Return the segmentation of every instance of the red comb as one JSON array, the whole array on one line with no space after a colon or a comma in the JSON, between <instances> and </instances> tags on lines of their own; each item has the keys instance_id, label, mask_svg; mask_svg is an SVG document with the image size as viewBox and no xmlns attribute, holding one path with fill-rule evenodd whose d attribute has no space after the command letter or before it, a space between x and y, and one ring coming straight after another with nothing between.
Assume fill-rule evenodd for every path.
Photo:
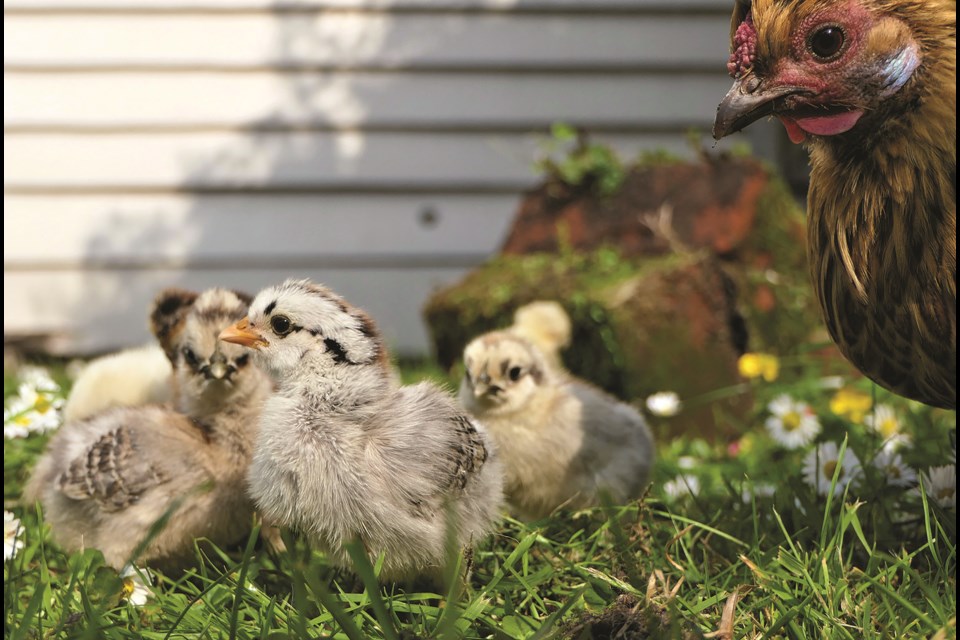
<instances>
[{"instance_id":1,"label":"red comb","mask_svg":"<svg viewBox=\"0 0 960 640\"><path fill-rule=\"evenodd\" d=\"M735 78L739 78L752 68L755 54L758 36L752 20L752 13L748 13L745 19L739 26L734 34L733 49L726 67L730 75Z\"/></svg>"}]
</instances>

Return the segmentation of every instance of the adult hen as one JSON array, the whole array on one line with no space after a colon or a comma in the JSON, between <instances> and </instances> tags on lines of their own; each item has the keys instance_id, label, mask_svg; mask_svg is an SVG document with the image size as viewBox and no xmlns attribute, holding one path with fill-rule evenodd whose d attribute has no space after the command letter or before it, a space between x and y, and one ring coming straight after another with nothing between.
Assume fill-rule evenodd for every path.
<instances>
[{"instance_id":1,"label":"adult hen","mask_svg":"<svg viewBox=\"0 0 960 640\"><path fill-rule=\"evenodd\" d=\"M260 291L251 305L248 317L221 332L220 339L254 348L255 358L272 376L278 387L265 405L249 477L250 493L266 519L302 531L339 566L351 566L348 544L359 540L374 561L383 553L382 580L419 577L439 578L445 562L448 524L454 527L449 539L466 548L491 531L502 502L502 471L488 435L448 395L430 383L400 387L390 367L383 342L371 318L325 287L297 279Z\"/></svg>"},{"instance_id":2,"label":"adult hen","mask_svg":"<svg viewBox=\"0 0 960 640\"><path fill-rule=\"evenodd\" d=\"M733 50L727 68L736 81L719 106L713 134L718 139L770 114L780 118L793 142L807 144L812 168L808 198L808 249L811 272L826 325L844 355L872 380L898 394L943 408L956 409L956 2L941 0L756 0L737 2L732 21Z\"/></svg>"}]
</instances>

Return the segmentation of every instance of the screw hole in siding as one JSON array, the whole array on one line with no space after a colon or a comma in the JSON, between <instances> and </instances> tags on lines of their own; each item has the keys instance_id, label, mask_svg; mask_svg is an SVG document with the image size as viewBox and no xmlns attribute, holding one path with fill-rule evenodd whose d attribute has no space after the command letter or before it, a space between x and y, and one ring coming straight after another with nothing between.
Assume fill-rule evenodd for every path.
<instances>
[{"instance_id":1,"label":"screw hole in siding","mask_svg":"<svg viewBox=\"0 0 960 640\"><path fill-rule=\"evenodd\" d=\"M420 225L425 228L433 228L439 224L440 216L439 212L437 211L435 207L429 205L422 208L418 216L418 220Z\"/></svg>"}]
</instances>

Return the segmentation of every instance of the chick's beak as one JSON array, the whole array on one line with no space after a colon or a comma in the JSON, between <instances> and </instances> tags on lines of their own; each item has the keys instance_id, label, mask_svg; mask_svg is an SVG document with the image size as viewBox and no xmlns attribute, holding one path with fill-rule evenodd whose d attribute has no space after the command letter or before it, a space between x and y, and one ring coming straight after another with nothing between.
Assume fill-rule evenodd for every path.
<instances>
[{"instance_id":1,"label":"chick's beak","mask_svg":"<svg viewBox=\"0 0 960 640\"><path fill-rule=\"evenodd\" d=\"M732 133L739 131L762 117L774 114L776 100L793 94L808 93L808 90L794 86L778 86L762 79L751 72L737 79L719 105L713 129L713 138L718 140Z\"/></svg>"},{"instance_id":2,"label":"chick's beak","mask_svg":"<svg viewBox=\"0 0 960 640\"><path fill-rule=\"evenodd\" d=\"M236 323L224 329L219 335L219 339L225 341L256 349L269 345L269 342L257 332L250 328L249 319L246 317Z\"/></svg>"},{"instance_id":3,"label":"chick's beak","mask_svg":"<svg viewBox=\"0 0 960 640\"><path fill-rule=\"evenodd\" d=\"M230 374L230 367L224 355L218 351L212 356L209 364L205 371L215 380L222 380Z\"/></svg>"}]
</instances>

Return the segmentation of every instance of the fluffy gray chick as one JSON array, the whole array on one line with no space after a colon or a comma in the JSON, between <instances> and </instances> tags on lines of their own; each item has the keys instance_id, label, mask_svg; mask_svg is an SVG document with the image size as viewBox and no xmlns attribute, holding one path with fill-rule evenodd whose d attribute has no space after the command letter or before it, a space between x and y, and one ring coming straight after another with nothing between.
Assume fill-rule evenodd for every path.
<instances>
[{"instance_id":1,"label":"fluffy gray chick","mask_svg":"<svg viewBox=\"0 0 960 640\"><path fill-rule=\"evenodd\" d=\"M456 542L464 549L490 532L502 505L502 471L487 432L440 389L429 383L401 387L391 372L381 337L371 318L328 289L305 280L290 280L260 292L251 305L249 318L222 332L221 339L255 348L256 359L273 377L278 389L266 404L249 477L250 492L266 519L303 532L339 566L351 566L345 545L358 539L373 560L384 553L383 580L407 579L421 574L435 579L444 566L447 521L456 526Z\"/></svg>"},{"instance_id":2,"label":"fluffy gray chick","mask_svg":"<svg viewBox=\"0 0 960 640\"><path fill-rule=\"evenodd\" d=\"M245 474L249 465L261 406L271 389L269 377L252 365L246 349L217 341L220 330L245 315L249 298L219 288L199 294L170 288L157 296L151 316L155 331L172 364L174 373L173 408L152 405L109 409L90 418L65 424L52 438L44 455L39 459L23 496L29 501L40 501L55 540L69 552L92 546L102 551L107 563L119 569L127 562L150 529L179 499L183 502L137 560L166 569L179 569L194 560L193 539L205 537L222 546L245 538L252 524L253 506L245 492Z\"/></svg>"},{"instance_id":3,"label":"fluffy gray chick","mask_svg":"<svg viewBox=\"0 0 960 640\"><path fill-rule=\"evenodd\" d=\"M497 444L505 470L507 500L519 516L528 519L544 517L560 506L577 508L599 504L600 491L606 491L613 502L622 503L641 496L649 479L656 451L651 433L639 412L589 384L551 366L541 352L527 340L509 331L494 331L474 339L464 350L465 375L461 385L459 398L465 408L486 425Z\"/></svg>"}]
</instances>

